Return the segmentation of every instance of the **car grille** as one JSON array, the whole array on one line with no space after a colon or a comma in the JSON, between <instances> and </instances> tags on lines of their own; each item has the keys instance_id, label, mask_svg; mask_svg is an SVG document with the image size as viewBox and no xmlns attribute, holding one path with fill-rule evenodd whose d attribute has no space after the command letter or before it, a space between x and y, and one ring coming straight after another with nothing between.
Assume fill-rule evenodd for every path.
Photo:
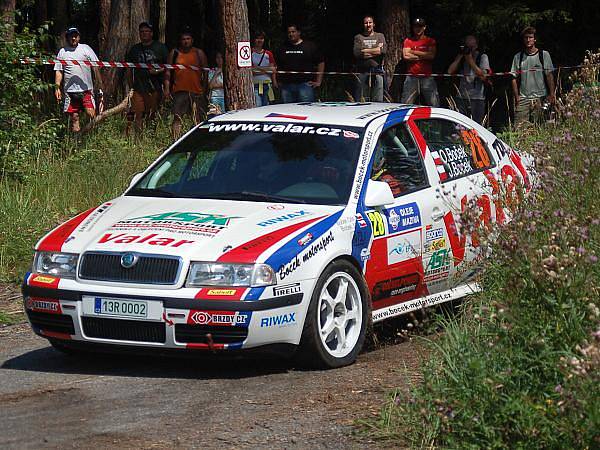
<instances>
[{"instance_id":1,"label":"car grille","mask_svg":"<svg viewBox=\"0 0 600 450\"><path fill-rule=\"evenodd\" d=\"M165 324L162 322L150 322L130 320L110 319L86 317L82 317L82 323L84 334L89 337L107 339L146 342L164 343L166 338Z\"/></svg>"},{"instance_id":2,"label":"car grille","mask_svg":"<svg viewBox=\"0 0 600 450\"><path fill-rule=\"evenodd\" d=\"M179 258L173 257L160 257L140 255L137 264L130 268L124 268L121 264L121 258L122 254L98 253L87 252L83 255L79 271L79 277L83 279L132 283L159 284L174 284L177 280L179 269L181 262Z\"/></svg>"},{"instance_id":3,"label":"car grille","mask_svg":"<svg viewBox=\"0 0 600 450\"><path fill-rule=\"evenodd\" d=\"M244 341L248 334L248 329L243 327L229 326L224 327L218 326L195 325L181 324L175 324L175 341L182 343L208 343L207 334L211 334L212 342L216 344L235 343Z\"/></svg>"},{"instance_id":4,"label":"car grille","mask_svg":"<svg viewBox=\"0 0 600 450\"><path fill-rule=\"evenodd\" d=\"M74 324L71 316L59 314L46 313L27 310L27 314L32 325L45 331L61 333L65 333L71 335L75 334Z\"/></svg>"}]
</instances>

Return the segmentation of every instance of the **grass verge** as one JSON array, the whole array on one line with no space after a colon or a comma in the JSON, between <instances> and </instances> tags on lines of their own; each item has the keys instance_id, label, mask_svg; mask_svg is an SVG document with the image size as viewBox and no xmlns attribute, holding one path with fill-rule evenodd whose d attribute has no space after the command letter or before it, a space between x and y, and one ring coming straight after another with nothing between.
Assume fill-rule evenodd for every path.
<instances>
[{"instance_id":1,"label":"grass verge","mask_svg":"<svg viewBox=\"0 0 600 450\"><path fill-rule=\"evenodd\" d=\"M465 302L463 315L439 320L445 333L430 344L430 359L423 365L423 381L406 390L393 391L377 419L362 423L362 428L375 437L390 441L402 447L483 448L600 448L600 266L597 255L600 251L600 168L600 87L585 81L566 96L564 109L557 123L514 135L512 145L536 156L540 185L494 242L494 253L482 276L483 292ZM592 80L597 79L597 68Z\"/></svg>"},{"instance_id":2,"label":"grass verge","mask_svg":"<svg viewBox=\"0 0 600 450\"><path fill-rule=\"evenodd\" d=\"M28 170L20 181L7 177L0 179L0 282L18 282L31 264L34 243L45 233L71 216L119 195L126 188L134 174L146 168L172 141L167 119L158 119L138 138L126 137L124 133L125 122L122 117L112 117L88 135L76 138L69 136L61 149L48 148L31 159Z\"/></svg>"}]
</instances>

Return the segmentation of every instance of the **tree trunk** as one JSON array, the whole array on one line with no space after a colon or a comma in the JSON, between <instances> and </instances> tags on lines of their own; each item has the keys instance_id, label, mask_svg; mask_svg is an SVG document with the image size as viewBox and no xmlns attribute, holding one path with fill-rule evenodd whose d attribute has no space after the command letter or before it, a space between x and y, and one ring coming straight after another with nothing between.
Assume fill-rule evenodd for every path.
<instances>
[{"instance_id":1,"label":"tree trunk","mask_svg":"<svg viewBox=\"0 0 600 450\"><path fill-rule=\"evenodd\" d=\"M53 21L53 26L52 30L56 40L55 45L56 49L58 49L65 45L65 32L71 21L69 4L68 0L49 0L49 16Z\"/></svg>"},{"instance_id":2,"label":"tree trunk","mask_svg":"<svg viewBox=\"0 0 600 450\"><path fill-rule=\"evenodd\" d=\"M166 20L167 14L167 0L159 0L159 27L158 40L163 43L167 42L166 41L166 26L167 18Z\"/></svg>"},{"instance_id":3,"label":"tree trunk","mask_svg":"<svg viewBox=\"0 0 600 450\"><path fill-rule=\"evenodd\" d=\"M139 37L138 26L141 21L148 20L148 0L112 0L110 11L110 19L104 52L104 59L112 61L124 61L126 55L128 51L135 43L139 42ZM119 92L122 85L124 71L117 69L105 69L103 73L104 90L106 94L106 98L111 102L115 97L119 96Z\"/></svg>"},{"instance_id":4,"label":"tree trunk","mask_svg":"<svg viewBox=\"0 0 600 450\"><path fill-rule=\"evenodd\" d=\"M247 6L245 0L220 0L220 9L223 26L225 46L224 83L226 106L228 110L246 109L254 106L255 104L251 74L250 69L241 69L237 67L237 43L240 41L249 41L249 35Z\"/></svg>"},{"instance_id":5,"label":"tree trunk","mask_svg":"<svg viewBox=\"0 0 600 450\"><path fill-rule=\"evenodd\" d=\"M99 54L103 57L105 56L106 52L108 34L109 34L110 19L111 7L111 0L99 0L99 32L98 36Z\"/></svg>"},{"instance_id":6,"label":"tree trunk","mask_svg":"<svg viewBox=\"0 0 600 450\"><path fill-rule=\"evenodd\" d=\"M384 61L384 67L387 77L388 87L394 83L396 88L399 84L393 75L402 58L402 47L404 39L408 36L410 29L409 0L378 0L378 15L381 19L379 29L385 36L388 48Z\"/></svg>"},{"instance_id":7,"label":"tree trunk","mask_svg":"<svg viewBox=\"0 0 600 450\"><path fill-rule=\"evenodd\" d=\"M37 26L41 26L48 21L48 5L47 0L36 0L35 5L35 22Z\"/></svg>"},{"instance_id":8,"label":"tree trunk","mask_svg":"<svg viewBox=\"0 0 600 450\"><path fill-rule=\"evenodd\" d=\"M2 24L6 26L6 28L0 32L0 39L6 42L11 42L14 37L15 9L16 5L16 0L0 0L0 17Z\"/></svg>"}]
</instances>

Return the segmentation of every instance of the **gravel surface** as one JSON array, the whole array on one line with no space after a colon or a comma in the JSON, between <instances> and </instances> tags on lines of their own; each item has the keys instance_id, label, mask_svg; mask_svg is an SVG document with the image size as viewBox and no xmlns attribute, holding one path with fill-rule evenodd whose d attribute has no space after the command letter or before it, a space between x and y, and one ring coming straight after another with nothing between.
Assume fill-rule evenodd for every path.
<instances>
[{"instance_id":1,"label":"gravel surface","mask_svg":"<svg viewBox=\"0 0 600 450\"><path fill-rule=\"evenodd\" d=\"M419 341L380 345L377 349L362 353L355 365L331 371L308 371L296 369L291 361L253 358L216 358L206 354L194 359L94 355L78 357L64 355L51 348L45 340L34 335L26 323L0 327L0 448L178 448L312 448L376 448L381 444L355 434L354 421L376 415L390 389L407 385L418 378L419 363L427 354ZM18 301L0 298L0 310L17 307Z\"/></svg>"}]
</instances>

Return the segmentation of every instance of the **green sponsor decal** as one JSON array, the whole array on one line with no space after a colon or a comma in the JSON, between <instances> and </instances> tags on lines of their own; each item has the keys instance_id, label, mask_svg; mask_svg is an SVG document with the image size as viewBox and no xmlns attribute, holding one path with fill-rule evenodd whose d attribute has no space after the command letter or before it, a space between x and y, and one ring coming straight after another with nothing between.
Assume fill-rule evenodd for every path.
<instances>
[{"instance_id":1,"label":"green sponsor decal","mask_svg":"<svg viewBox=\"0 0 600 450\"><path fill-rule=\"evenodd\" d=\"M433 270L439 269L446 266L450 265L450 258L449 249L441 249L434 252L431 257L426 268L426 272Z\"/></svg>"},{"instance_id":2,"label":"green sponsor decal","mask_svg":"<svg viewBox=\"0 0 600 450\"><path fill-rule=\"evenodd\" d=\"M221 226L227 226L232 219L241 218L238 216L227 216L216 214L207 214L192 212L167 212L165 213L155 214L137 217L135 218L127 219L127 221L131 221L142 220L154 222L161 221L173 221L191 223L211 224Z\"/></svg>"}]
</instances>

